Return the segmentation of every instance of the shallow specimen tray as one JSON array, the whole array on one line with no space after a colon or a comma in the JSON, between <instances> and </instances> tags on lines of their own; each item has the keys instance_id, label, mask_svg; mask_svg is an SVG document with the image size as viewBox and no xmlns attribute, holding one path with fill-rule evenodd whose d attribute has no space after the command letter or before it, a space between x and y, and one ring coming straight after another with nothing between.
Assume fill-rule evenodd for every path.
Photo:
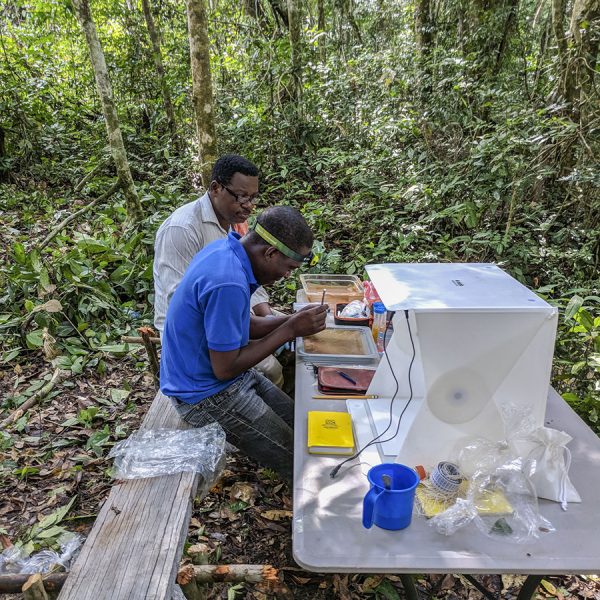
<instances>
[{"instance_id":1,"label":"shallow specimen tray","mask_svg":"<svg viewBox=\"0 0 600 600\"><path fill-rule=\"evenodd\" d=\"M302 359L317 362L321 364L348 363L361 363L370 362L379 358L371 330L367 327L344 326L328 327L328 328L312 336L297 339L297 353Z\"/></svg>"},{"instance_id":2,"label":"shallow specimen tray","mask_svg":"<svg viewBox=\"0 0 600 600\"><path fill-rule=\"evenodd\" d=\"M359 278L354 275L324 274L300 274L300 280L309 302L321 302L323 291L326 290L325 295L324 302L328 304L333 308L336 303L347 303L353 300L362 300L364 296L364 288Z\"/></svg>"}]
</instances>

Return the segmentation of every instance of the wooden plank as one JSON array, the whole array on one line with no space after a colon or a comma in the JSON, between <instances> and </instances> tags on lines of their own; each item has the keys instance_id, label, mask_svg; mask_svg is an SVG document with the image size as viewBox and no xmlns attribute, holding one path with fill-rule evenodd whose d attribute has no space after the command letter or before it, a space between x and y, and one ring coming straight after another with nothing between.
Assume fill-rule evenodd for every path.
<instances>
[{"instance_id":1,"label":"wooden plank","mask_svg":"<svg viewBox=\"0 0 600 600\"><path fill-rule=\"evenodd\" d=\"M171 476L125 481L113 487L97 518L93 528L60 593L59 600L140 600L145 599L168 600L172 597L178 565L186 536L194 497L198 486L199 476L192 473L182 473ZM158 392L142 424L141 429L173 428L182 429L190 427L181 420L168 398Z\"/></svg>"}]
</instances>

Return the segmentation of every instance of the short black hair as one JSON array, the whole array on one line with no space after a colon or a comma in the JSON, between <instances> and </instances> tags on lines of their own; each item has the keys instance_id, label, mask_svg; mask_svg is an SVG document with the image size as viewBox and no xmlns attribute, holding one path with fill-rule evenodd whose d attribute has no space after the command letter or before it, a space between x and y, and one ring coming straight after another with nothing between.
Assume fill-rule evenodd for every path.
<instances>
[{"instance_id":1,"label":"short black hair","mask_svg":"<svg viewBox=\"0 0 600 600\"><path fill-rule=\"evenodd\" d=\"M275 206L266 209L258 216L257 221L265 230L292 250L300 254L306 252L306 248L310 249L313 244L314 236L308 224L300 212L295 208L288 206ZM250 234L254 243L269 244L255 232L251 230Z\"/></svg>"},{"instance_id":2,"label":"short black hair","mask_svg":"<svg viewBox=\"0 0 600 600\"><path fill-rule=\"evenodd\" d=\"M225 185L229 184L235 173L240 173L249 176L258 176L259 172L257 167L249 160L239 155L233 154L227 154L220 157L214 164L211 175L211 179Z\"/></svg>"}]
</instances>

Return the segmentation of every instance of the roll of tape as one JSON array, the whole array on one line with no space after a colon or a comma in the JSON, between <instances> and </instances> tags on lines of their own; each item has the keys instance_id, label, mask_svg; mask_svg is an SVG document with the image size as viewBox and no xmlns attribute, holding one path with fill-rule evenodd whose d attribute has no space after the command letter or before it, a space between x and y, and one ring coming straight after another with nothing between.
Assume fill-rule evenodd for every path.
<instances>
[{"instance_id":1,"label":"roll of tape","mask_svg":"<svg viewBox=\"0 0 600 600\"><path fill-rule=\"evenodd\" d=\"M440 462L432 471L430 475L430 481L438 490L446 494L452 494L456 493L462 480L459 468L455 464L448 462Z\"/></svg>"}]
</instances>

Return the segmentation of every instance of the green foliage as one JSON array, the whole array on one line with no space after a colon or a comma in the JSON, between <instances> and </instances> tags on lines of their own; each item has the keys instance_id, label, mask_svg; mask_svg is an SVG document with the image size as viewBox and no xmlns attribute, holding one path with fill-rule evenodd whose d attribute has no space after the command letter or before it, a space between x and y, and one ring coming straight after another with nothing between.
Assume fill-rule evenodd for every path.
<instances>
[{"instance_id":1,"label":"green foliage","mask_svg":"<svg viewBox=\"0 0 600 600\"><path fill-rule=\"evenodd\" d=\"M78 229L61 231L48 246L40 251L36 249L37 240L46 233L43 223L46 219L61 220L61 213L72 198L56 200L50 197L41 198L35 210L18 211L20 206L27 206L26 195L13 188L5 188L5 199L10 195L12 209L7 216L19 222L21 230L13 239L8 261L0 263L0 329L4 330L0 347L0 360L6 364L35 352L43 352L55 366L79 374L87 366L103 369L103 353L123 354L131 349L120 342L120 337L141 324L151 322L152 307L149 301L153 290L151 250L156 223L167 211L153 213L139 229L123 233L124 211L120 203L97 210L91 222L76 225ZM157 200L150 192L146 197L146 205ZM49 216L52 210L60 211L53 217ZM164 203L166 195L162 194L159 198Z\"/></svg>"},{"instance_id":2,"label":"green foliage","mask_svg":"<svg viewBox=\"0 0 600 600\"><path fill-rule=\"evenodd\" d=\"M600 297L596 296L583 297L577 294L570 298L564 310L563 320L559 328L559 334L556 350L554 378L563 396L590 425L600 434Z\"/></svg>"},{"instance_id":3,"label":"green foliage","mask_svg":"<svg viewBox=\"0 0 600 600\"><path fill-rule=\"evenodd\" d=\"M209 20L219 151L245 154L260 166L264 206L285 202L300 208L315 232L320 260L312 271L363 274L369 262L457 261L496 262L529 287L543 291L565 312L558 331L554 383L589 422L597 423L598 379L598 311L600 247L600 141L597 129L598 92L582 107L591 112L587 126L558 93L561 65L553 42L549 6L525 2L513 16L507 4L439 3L432 18L430 47L423 49L414 35L414 3L381 2L348 5L326 4L323 32L316 21L317 7L309 1L303 22L301 99L292 98L291 47L285 23L267 2L255 15L247 4L212 4ZM123 198L118 195L62 230L43 249L40 242L69 212L106 191L115 177L106 146L105 130L84 40L68 2L0 2L5 19L1 25L0 91L0 197L5 235L0 261L0 367L40 356L78 375L88 368L103 372L105 355L121 356L133 350L119 338L152 319L152 245L155 230L170 210L197 196L194 131L191 118L189 59L184 5L174 0L153 4L153 14L162 34L162 53L181 137L180 148L170 140L143 16L137 5L98 0L91 4L107 60L125 144L146 217L134 226L127 224ZM298 286L297 278L278 284L271 292L276 302L290 303ZM30 390L3 403L14 409L35 391ZM99 433L89 447L100 453L106 440ZM94 169L94 175L77 194L74 185ZM49 300L59 301L60 309L46 306Z\"/></svg>"},{"instance_id":4,"label":"green foliage","mask_svg":"<svg viewBox=\"0 0 600 600\"><path fill-rule=\"evenodd\" d=\"M32 526L21 541L24 552L28 555L33 551L41 548L48 547L58 548L58 539L62 536L67 533L67 530L59 524L65 517L71 508L77 496L74 496L69 502L52 513L44 517Z\"/></svg>"}]
</instances>

